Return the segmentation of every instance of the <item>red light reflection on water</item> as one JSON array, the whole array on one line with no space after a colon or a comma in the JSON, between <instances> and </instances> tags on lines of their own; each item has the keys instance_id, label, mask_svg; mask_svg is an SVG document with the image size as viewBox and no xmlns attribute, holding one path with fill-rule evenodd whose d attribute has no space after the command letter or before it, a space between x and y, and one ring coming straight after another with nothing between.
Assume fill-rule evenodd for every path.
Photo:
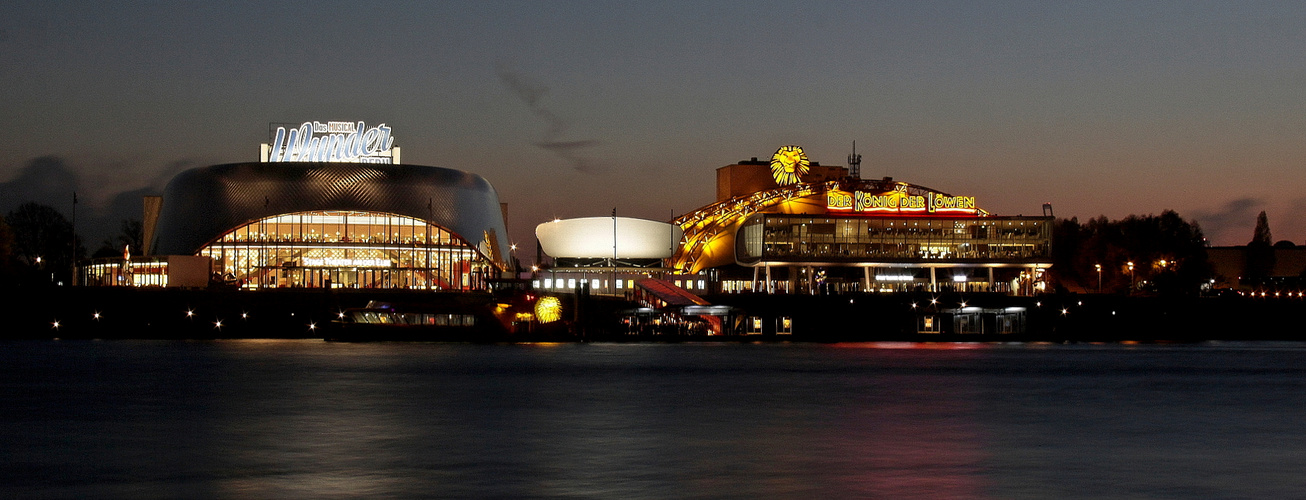
<instances>
[{"instance_id":1,"label":"red light reflection on water","mask_svg":"<svg viewBox=\"0 0 1306 500\"><path fill-rule=\"evenodd\" d=\"M832 488L841 496L895 498L905 497L946 498L984 498L991 485L983 472L991 457L987 448L991 438L981 421L983 388L956 374L931 369L948 366L961 359L970 359L995 346L984 343L953 342L859 342L829 344L836 349L863 350L853 357L885 371L871 379L869 389L845 400L833 420L842 424L828 430L830 435L813 439L830 447L823 451L828 458L842 466L844 474L834 474Z\"/></svg>"},{"instance_id":2,"label":"red light reflection on water","mask_svg":"<svg viewBox=\"0 0 1306 500\"><path fill-rule=\"evenodd\" d=\"M963 350L982 349L986 345L978 343L956 342L933 342L879 341L877 342L858 342L838 343L830 344L831 347L840 348L885 349L924 349L947 350Z\"/></svg>"}]
</instances>

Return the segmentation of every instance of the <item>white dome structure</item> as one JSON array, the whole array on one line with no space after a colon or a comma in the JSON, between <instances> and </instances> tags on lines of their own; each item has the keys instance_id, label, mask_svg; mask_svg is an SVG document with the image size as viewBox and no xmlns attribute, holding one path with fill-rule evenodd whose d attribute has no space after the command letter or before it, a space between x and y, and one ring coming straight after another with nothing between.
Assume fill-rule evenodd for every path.
<instances>
[{"instance_id":1,"label":"white dome structure","mask_svg":"<svg viewBox=\"0 0 1306 500\"><path fill-rule=\"evenodd\" d=\"M535 232L544 252L552 257L587 259L612 258L621 259L661 259L670 258L678 247L683 234L681 227L667 223L642 219L619 217L591 217L550 221L538 225Z\"/></svg>"}]
</instances>

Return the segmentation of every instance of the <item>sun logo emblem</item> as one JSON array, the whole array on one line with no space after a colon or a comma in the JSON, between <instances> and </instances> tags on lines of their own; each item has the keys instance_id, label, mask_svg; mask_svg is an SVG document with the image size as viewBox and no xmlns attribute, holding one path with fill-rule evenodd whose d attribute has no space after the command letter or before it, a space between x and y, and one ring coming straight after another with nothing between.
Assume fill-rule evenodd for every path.
<instances>
[{"instance_id":1,"label":"sun logo emblem","mask_svg":"<svg viewBox=\"0 0 1306 500\"><path fill-rule=\"evenodd\" d=\"M800 183L800 178L808 173L811 164L800 146L788 145L779 148L773 156L770 164L773 177L777 183L782 186Z\"/></svg>"},{"instance_id":2,"label":"sun logo emblem","mask_svg":"<svg viewBox=\"0 0 1306 500\"><path fill-rule=\"evenodd\" d=\"M562 304L559 298L552 296L544 296L539 298L535 305L535 313L536 317L540 323L552 323L561 319L562 308Z\"/></svg>"}]
</instances>

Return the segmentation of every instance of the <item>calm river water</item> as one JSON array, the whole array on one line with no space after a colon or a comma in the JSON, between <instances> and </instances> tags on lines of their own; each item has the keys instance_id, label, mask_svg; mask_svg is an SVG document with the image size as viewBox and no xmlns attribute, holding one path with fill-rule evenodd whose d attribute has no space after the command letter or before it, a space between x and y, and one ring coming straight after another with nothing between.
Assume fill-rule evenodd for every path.
<instances>
[{"instance_id":1,"label":"calm river water","mask_svg":"<svg viewBox=\"0 0 1306 500\"><path fill-rule=\"evenodd\" d=\"M0 497L341 498L381 497L596 498L1288 498L1306 494L1306 344L1097 345L733 344L565 344L561 345L357 344L310 341L32 341L0 343Z\"/></svg>"}]
</instances>

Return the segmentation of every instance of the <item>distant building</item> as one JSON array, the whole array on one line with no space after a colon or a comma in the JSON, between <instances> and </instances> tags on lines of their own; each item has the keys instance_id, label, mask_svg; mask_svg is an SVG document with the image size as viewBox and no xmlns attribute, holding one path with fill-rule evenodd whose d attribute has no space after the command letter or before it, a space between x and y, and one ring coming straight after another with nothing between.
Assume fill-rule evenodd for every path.
<instances>
[{"instance_id":1,"label":"distant building","mask_svg":"<svg viewBox=\"0 0 1306 500\"><path fill-rule=\"evenodd\" d=\"M1234 289L1242 291L1265 289L1291 289L1301 291L1303 282L1302 277L1306 270L1306 247L1291 247L1279 246L1271 247L1273 261L1266 276L1260 279L1254 279L1248 275L1249 253L1247 246L1229 246L1206 248L1208 259L1212 267L1213 287L1219 289Z\"/></svg>"}]
</instances>

